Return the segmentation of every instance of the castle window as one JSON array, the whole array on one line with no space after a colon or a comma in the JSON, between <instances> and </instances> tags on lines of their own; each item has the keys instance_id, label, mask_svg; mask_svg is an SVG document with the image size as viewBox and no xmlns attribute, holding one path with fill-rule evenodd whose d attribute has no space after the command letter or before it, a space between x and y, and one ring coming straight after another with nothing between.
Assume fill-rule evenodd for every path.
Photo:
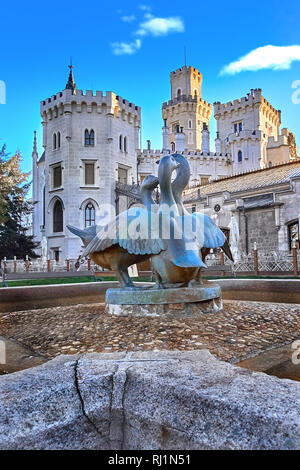
<instances>
[{"instance_id":1,"label":"castle window","mask_svg":"<svg viewBox=\"0 0 300 470\"><path fill-rule=\"evenodd\" d=\"M85 227L87 227L91 226L95 224L95 209L92 203L88 203L85 209Z\"/></svg>"},{"instance_id":2,"label":"castle window","mask_svg":"<svg viewBox=\"0 0 300 470\"><path fill-rule=\"evenodd\" d=\"M95 164L93 163L85 163L85 185L94 185L95 183Z\"/></svg>"},{"instance_id":3,"label":"castle window","mask_svg":"<svg viewBox=\"0 0 300 470\"><path fill-rule=\"evenodd\" d=\"M171 142L171 149L174 153L175 149L175 143L173 142Z\"/></svg>"},{"instance_id":4,"label":"castle window","mask_svg":"<svg viewBox=\"0 0 300 470\"><path fill-rule=\"evenodd\" d=\"M127 184L128 182L128 171L126 169L118 167L118 181L123 184Z\"/></svg>"},{"instance_id":5,"label":"castle window","mask_svg":"<svg viewBox=\"0 0 300 470\"><path fill-rule=\"evenodd\" d=\"M192 127L192 121L190 120L189 119L188 124L189 129L193 128Z\"/></svg>"},{"instance_id":6,"label":"castle window","mask_svg":"<svg viewBox=\"0 0 300 470\"><path fill-rule=\"evenodd\" d=\"M94 146L95 137L94 134L94 130L92 130L89 132L86 128L85 133L85 146Z\"/></svg>"},{"instance_id":7,"label":"castle window","mask_svg":"<svg viewBox=\"0 0 300 470\"><path fill-rule=\"evenodd\" d=\"M122 135L120 135L119 138L119 150L122 151Z\"/></svg>"},{"instance_id":8,"label":"castle window","mask_svg":"<svg viewBox=\"0 0 300 470\"><path fill-rule=\"evenodd\" d=\"M234 123L234 133L237 133L242 131L243 127L241 120L240 122L238 122Z\"/></svg>"},{"instance_id":9,"label":"castle window","mask_svg":"<svg viewBox=\"0 0 300 470\"><path fill-rule=\"evenodd\" d=\"M180 97L181 95L181 90L182 89L178 88L177 93L177 97Z\"/></svg>"},{"instance_id":10,"label":"castle window","mask_svg":"<svg viewBox=\"0 0 300 470\"><path fill-rule=\"evenodd\" d=\"M52 172L53 180L52 178L53 184L53 188L58 188L62 186L62 168L60 164L54 167L53 166Z\"/></svg>"},{"instance_id":11,"label":"castle window","mask_svg":"<svg viewBox=\"0 0 300 470\"><path fill-rule=\"evenodd\" d=\"M57 200L54 205L53 212L53 232L62 232L63 230L63 209L60 200Z\"/></svg>"},{"instance_id":12,"label":"castle window","mask_svg":"<svg viewBox=\"0 0 300 470\"><path fill-rule=\"evenodd\" d=\"M194 89L194 96L197 96L198 92L197 94L197 89Z\"/></svg>"},{"instance_id":13,"label":"castle window","mask_svg":"<svg viewBox=\"0 0 300 470\"><path fill-rule=\"evenodd\" d=\"M55 132L53 135L53 149L54 151L57 147L57 140Z\"/></svg>"},{"instance_id":14,"label":"castle window","mask_svg":"<svg viewBox=\"0 0 300 470\"><path fill-rule=\"evenodd\" d=\"M201 185L205 185L209 184L209 176L201 176Z\"/></svg>"},{"instance_id":15,"label":"castle window","mask_svg":"<svg viewBox=\"0 0 300 470\"><path fill-rule=\"evenodd\" d=\"M60 148L61 140L60 132L58 132L57 135L57 148Z\"/></svg>"},{"instance_id":16,"label":"castle window","mask_svg":"<svg viewBox=\"0 0 300 470\"><path fill-rule=\"evenodd\" d=\"M240 149L238 152L238 162L242 162L242 152Z\"/></svg>"},{"instance_id":17,"label":"castle window","mask_svg":"<svg viewBox=\"0 0 300 470\"><path fill-rule=\"evenodd\" d=\"M127 152L127 137L124 137L124 152Z\"/></svg>"},{"instance_id":18,"label":"castle window","mask_svg":"<svg viewBox=\"0 0 300 470\"><path fill-rule=\"evenodd\" d=\"M94 130L91 130L90 133L90 144L88 145L94 146L95 137L94 134Z\"/></svg>"}]
</instances>

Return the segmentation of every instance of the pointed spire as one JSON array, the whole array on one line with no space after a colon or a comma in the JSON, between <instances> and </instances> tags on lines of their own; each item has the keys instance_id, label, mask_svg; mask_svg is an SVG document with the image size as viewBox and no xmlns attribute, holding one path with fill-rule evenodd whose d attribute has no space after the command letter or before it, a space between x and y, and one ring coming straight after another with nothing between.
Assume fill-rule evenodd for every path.
<instances>
[{"instance_id":1,"label":"pointed spire","mask_svg":"<svg viewBox=\"0 0 300 470\"><path fill-rule=\"evenodd\" d=\"M69 89L72 90L72 94L76 94L76 85L74 81L73 72L72 58L70 60L70 64L69 66L70 70L67 84L66 85L65 89Z\"/></svg>"},{"instance_id":2,"label":"pointed spire","mask_svg":"<svg viewBox=\"0 0 300 470\"><path fill-rule=\"evenodd\" d=\"M37 159L38 155L37 148L37 144L36 131L34 131L34 135L33 148L32 157Z\"/></svg>"}]
</instances>

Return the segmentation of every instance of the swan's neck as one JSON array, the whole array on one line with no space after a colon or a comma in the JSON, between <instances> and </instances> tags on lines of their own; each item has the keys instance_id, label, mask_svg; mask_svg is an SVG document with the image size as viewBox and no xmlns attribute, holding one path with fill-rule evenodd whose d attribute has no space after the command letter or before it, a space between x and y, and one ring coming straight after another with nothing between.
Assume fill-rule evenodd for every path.
<instances>
[{"instance_id":1,"label":"swan's neck","mask_svg":"<svg viewBox=\"0 0 300 470\"><path fill-rule=\"evenodd\" d=\"M181 197L175 197L175 201L177 205L179 213L179 215L185 215L189 214L189 213L186 208L185 208Z\"/></svg>"},{"instance_id":2,"label":"swan's neck","mask_svg":"<svg viewBox=\"0 0 300 470\"><path fill-rule=\"evenodd\" d=\"M184 215L188 214L188 212L185 208L182 201L182 193L189 181L190 175L190 169L188 165L185 161L183 161L180 166L177 170L176 177L172 184L172 189L175 201L178 207L178 210L180 215Z\"/></svg>"},{"instance_id":3,"label":"swan's neck","mask_svg":"<svg viewBox=\"0 0 300 470\"><path fill-rule=\"evenodd\" d=\"M169 208L177 208L171 187L171 172L166 172L167 174L160 175L161 177L159 178L161 193L160 202L160 206L169 206ZM176 209L176 214L174 215L179 215L179 213L178 209Z\"/></svg>"},{"instance_id":4,"label":"swan's neck","mask_svg":"<svg viewBox=\"0 0 300 470\"><path fill-rule=\"evenodd\" d=\"M155 203L152 198L152 190L142 188L141 191L141 195L142 201L147 210L151 211L153 207L154 204L155 206Z\"/></svg>"}]
</instances>

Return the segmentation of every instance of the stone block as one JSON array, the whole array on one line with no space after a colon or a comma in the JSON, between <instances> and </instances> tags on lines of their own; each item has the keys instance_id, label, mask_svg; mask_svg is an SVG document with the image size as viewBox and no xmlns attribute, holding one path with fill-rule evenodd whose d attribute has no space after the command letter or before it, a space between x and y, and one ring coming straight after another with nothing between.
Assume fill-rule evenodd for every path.
<instances>
[{"instance_id":1,"label":"stone block","mask_svg":"<svg viewBox=\"0 0 300 470\"><path fill-rule=\"evenodd\" d=\"M100 354L87 354L80 356L62 356L35 368L0 377L0 449L108 449L112 450L165 449L241 449L245 450L264 449L300 449L300 383L289 380L272 377L260 372L254 372L217 360L206 349L186 352L172 351L158 351Z\"/></svg>"}]
</instances>

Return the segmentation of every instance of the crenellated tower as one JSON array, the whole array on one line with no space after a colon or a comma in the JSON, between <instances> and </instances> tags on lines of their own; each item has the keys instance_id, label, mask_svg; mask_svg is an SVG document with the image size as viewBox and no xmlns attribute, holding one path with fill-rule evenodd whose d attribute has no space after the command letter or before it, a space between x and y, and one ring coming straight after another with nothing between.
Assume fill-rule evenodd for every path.
<instances>
[{"instance_id":1,"label":"crenellated tower","mask_svg":"<svg viewBox=\"0 0 300 470\"><path fill-rule=\"evenodd\" d=\"M76 258L80 252L80 240L69 232L65 226L69 224L84 228L94 224L99 220L99 208L105 204L116 207L116 195L115 190L117 181L128 184L137 179L137 152L140 146L139 141L141 117L141 108L112 92L93 91L89 90L85 91L76 88L73 73L73 66L71 65L65 89L40 102L40 113L42 117L43 135L45 187L44 198L45 217L44 232L48 242L48 249L50 257L59 261L68 258Z\"/></svg>"},{"instance_id":2,"label":"crenellated tower","mask_svg":"<svg viewBox=\"0 0 300 470\"><path fill-rule=\"evenodd\" d=\"M171 100L162 104L162 114L165 124L164 128L168 129L168 146L171 151L176 150L182 150L182 139L182 135L177 134L184 134L184 150L203 151L203 130L205 134L205 152L208 148L207 141L207 131L209 139L209 124L213 106L201 98L202 74L195 68L191 66L184 66L170 73L171 91ZM181 145L180 149L177 146Z\"/></svg>"}]
</instances>

